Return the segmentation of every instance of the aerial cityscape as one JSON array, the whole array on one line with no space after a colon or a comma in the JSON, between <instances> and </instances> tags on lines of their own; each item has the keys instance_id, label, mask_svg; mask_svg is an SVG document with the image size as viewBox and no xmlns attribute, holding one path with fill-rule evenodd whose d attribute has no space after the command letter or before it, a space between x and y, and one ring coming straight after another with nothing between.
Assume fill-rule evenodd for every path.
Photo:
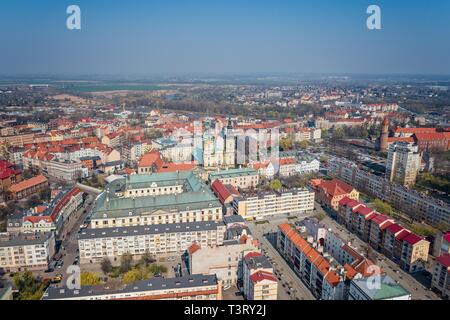
<instances>
[{"instance_id":1,"label":"aerial cityscape","mask_svg":"<svg viewBox=\"0 0 450 320\"><path fill-rule=\"evenodd\" d=\"M417 50L406 58L403 50L413 50L424 34L417 34L418 39L403 38L404 24L394 22L393 14L406 8L380 0L376 6L357 0L338 6L336 1L323 0L319 5L307 0L303 4L263 2L259 5L197 2L189 6L178 1L129 4L117 0L107 9L104 1L53 4L44 0L41 7L28 1L6 2L0 17L14 31L1 37L6 45L0 54L0 300L231 300L237 303L254 300L337 300L450 300L450 44L437 44L439 36L450 36L450 27L426 41L430 51ZM343 14L330 29L345 30L360 26L351 36L359 40L352 44L331 30L329 36L317 30L288 41L296 24L276 16L291 17L297 9L312 15L329 15L331 9ZM434 7L426 13L436 19L411 28L411 32L432 23L438 25L450 16L450 4L432 0ZM103 30L93 16L105 9L104 20L124 14L121 27L115 24ZM228 30L220 24L237 5L241 8ZM22 7L33 7L20 20L29 27L20 27L14 16ZM365 41L381 47L363 57ZM413 16L424 9L417 3L406 11ZM48 21L29 28L46 11ZM162 31L169 14L177 23ZM289 41L306 44L310 35L312 48L301 48ZM147 8L152 18L141 21ZM175 32L178 23L188 25Z\"/></svg>"}]
</instances>

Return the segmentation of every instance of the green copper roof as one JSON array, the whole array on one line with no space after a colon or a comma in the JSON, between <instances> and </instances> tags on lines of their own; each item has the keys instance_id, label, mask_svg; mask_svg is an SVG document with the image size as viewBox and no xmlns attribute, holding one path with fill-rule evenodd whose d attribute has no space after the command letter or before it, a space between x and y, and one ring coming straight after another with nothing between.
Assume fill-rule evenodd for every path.
<instances>
[{"instance_id":1,"label":"green copper roof","mask_svg":"<svg viewBox=\"0 0 450 320\"><path fill-rule=\"evenodd\" d=\"M372 285L374 285L373 281L365 278L361 279L353 280L356 286L364 292L370 299L375 300L381 300L390 299L403 296L409 295L410 293L404 289L401 285L397 284L392 278L386 275L382 275L380 279L380 286L377 288L368 288L368 281Z\"/></svg>"},{"instance_id":2,"label":"green copper roof","mask_svg":"<svg viewBox=\"0 0 450 320\"><path fill-rule=\"evenodd\" d=\"M149 214L159 210L178 212L191 210L215 208L220 208L221 204L216 197L206 185L193 172L180 172L178 173L156 173L149 175L132 175L128 178L116 180L107 185L106 190L97 198L95 207L93 211L92 219L98 219L114 217L122 217ZM118 191L123 191L127 189L140 188L146 186L150 187L154 182L159 186L169 186L179 184L183 184L183 192L178 194L150 196L132 197L118 197L114 194Z\"/></svg>"},{"instance_id":3,"label":"green copper roof","mask_svg":"<svg viewBox=\"0 0 450 320\"><path fill-rule=\"evenodd\" d=\"M209 180L219 179L226 178L230 178L238 176L251 175L258 175L258 173L255 169L249 168L237 168L239 169L234 169L222 170L218 172L214 172L209 174Z\"/></svg>"}]
</instances>

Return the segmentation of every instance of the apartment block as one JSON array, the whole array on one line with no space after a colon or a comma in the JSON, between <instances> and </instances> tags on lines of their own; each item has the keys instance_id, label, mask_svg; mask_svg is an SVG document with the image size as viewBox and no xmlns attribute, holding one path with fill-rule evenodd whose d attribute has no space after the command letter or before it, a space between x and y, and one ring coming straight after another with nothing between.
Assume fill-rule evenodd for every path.
<instances>
[{"instance_id":1,"label":"apartment block","mask_svg":"<svg viewBox=\"0 0 450 320\"><path fill-rule=\"evenodd\" d=\"M246 219L260 219L268 216L282 214L291 214L293 215L308 212L314 209L314 200L315 196L313 192L305 188L299 188L277 192L266 192L241 194L241 196L234 199L233 203L233 207L236 214L240 215Z\"/></svg>"},{"instance_id":2,"label":"apartment block","mask_svg":"<svg viewBox=\"0 0 450 320\"><path fill-rule=\"evenodd\" d=\"M51 231L50 233L22 234L17 234L11 235L7 233L0 234L0 269L3 269L7 272L12 272L28 270L44 270L48 268L48 264L53 256L55 251L55 240L54 235Z\"/></svg>"},{"instance_id":3,"label":"apartment block","mask_svg":"<svg viewBox=\"0 0 450 320\"><path fill-rule=\"evenodd\" d=\"M223 223L215 222L200 221L200 222L181 223L158 225L144 225L132 227L99 228L93 229L86 229L81 232L78 237L78 241L80 256L80 263L89 263L100 262L103 258L107 257L116 262L123 254L128 253L138 258L147 252L153 255L164 256L171 254L180 254L185 252L194 242L202 248L220 246L224 244L224 236L226 229Z\"/></svg>"},{"instance_id":4,"label":"apartment block","mask_svg":"<svg viewBox=\"0 0 450 320\"><path fill-rule=\"evenodd\" d=\"M415 183L417 175L419 171L422 157L418 151L418 147L414 144L402 142L396 142L388 146L388 156L386 164L386 178L390 181L406 186L413 186Z\"/></svg>"},{"instance_id":5,"label":"apartment block","mask_svg":"<svg viewBox=\"0 0 450 320\"><path fill-rule=\"evenodd\" d=\"M446 253L438 257L437 257L434 265L432 281L432 289L440 293L443 298L449 300L450 298L450 254Z\"/></svg>"},{"instance_id":6,"label":"apartment block","mask_svg":"<svg viewBox=\"0 0 450 320\"><path fill-rule=\"evenodd\" d=\"M169 278L156 277L131 283L123 287L104 286L83 286L78 290L71 290L67 288L61 288L54 286L50 286L44 293L42 300L222 300L222 289L220 281L213 275L205 275L197 274L183 277Z\"/></svg>"},{"instance_id":7,"label":"apartment block","mask_svg":"<svg viewBox=\"0 0 450 320\"><path fill-rule=\"evenodd\" d=\"M344 180L359 190L369 195L390 203L395 208L409 215L417 221L422 222L422 221L430 224L436 226L442 223L450 224L450 206L445 202L404 186L396 183L392 183L384 177L377 176L359 168L356 164L345 159L335 158L329 161L328 174Z\"/></svg>"}]
</instances>

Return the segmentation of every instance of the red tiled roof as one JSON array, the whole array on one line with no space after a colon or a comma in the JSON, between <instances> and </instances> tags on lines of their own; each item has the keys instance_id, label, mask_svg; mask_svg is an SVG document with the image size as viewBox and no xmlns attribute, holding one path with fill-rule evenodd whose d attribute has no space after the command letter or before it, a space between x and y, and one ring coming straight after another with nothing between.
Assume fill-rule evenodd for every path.
<instances>
[{"instance_id":1,"label":"red tiled roof","mask_svg":"<svg viewBox=\"0 0 450 320\"><path fill-rule=\"evenodd\" d=\"M405 229L401 226L395 223L391 225L386 228L386 230L393 234L396 234L402 230L403 230Z\"/></svg>"},{"instance_id":2,"label":"red tiled roof","mask_svg":"<svg viewBox=\"0 0 450 320\"><path fill-rule=\"evenodd\" d=\"M397 234L395 238L400 241L402 240L411 233L409 230L404 229L402 230Z\"/></svg>"},{"instance_id":3,"label":"red tiled roof","mask_svg":"<svg viewBox=\"0 0 450 320\"><path fill-rule=\"evenodd\" d=\"M424 239L422 238L417 235L413 233L411 233L402 240L405 241L410 244L413 245L417 243L422 240Z\"/></svg>"},{"instance_id":4,"label":"red tiled roof","mask_svg":"<svg viewBox=\"0 0 450 320\"><path fill-rule=\"evenodd\" d=\"M446 241L450 243L450 232L448 232L444 234L443 237Z\"/></svg>"},{"instance_id":5,"label":"red tiled roof","mask_svg":"<svg viewBox=\"0 0 450 320\"><path fill-rule=\"evenodd\" d=\"M355 269L348 264L346 264L345 263L344 268L346 271L346 279L347 277L350 281L351 280L356 276L357 272Z\"/></svg>"},{"instance_id":6,"label":"red tiled roof","mask_svg":"<svg viewBox=\"0 0 450 320\"><path fill-rule=\"evenodd\" d=\"M48 182L47 177L46 179L43 175L39 175L37 176L27 180L22 181L16 184L11 185L9 189L10 191L14 193L22 191L27 189L33 186Z\"/></svg>"},{"instance_id":7,"label":"red tiled roof","mask_svg":"<svg viewBox=\"0 0 450 320\"><path fill-rule=\"evenodd\" d=\"M244 258L244 260L248 261L250 259L254 257L262 256L263 255L259 252L252 251L252 252L247 253Z\"/></svg>"},{"instance_id":8,"label":"red tiled roof","mask_svg":"<svg viewBox=\"0 0 450 320\"><path fill-rule=\"evenodd\" d=\"M194 243L193 244L189 246L187 250L188 250L189 254L191 254L191 255L197 251L201 249L201 248L198 244Z\"/></svg>"},{"instance_id":9,"label":"red tiled roof","mask_svg":"<svg viewBox=\"0 0 450 320\"><path fill-rule=\"evenodd\" d=\"M365 277L372 275L378 270L370 266L376 265L372 262L372 261L366 258L365 258L361 261L354 267L357 272L361 274ZM382 271L380 270L379 270L380 272Z\"/></svg>"},{"instance_id":10,"label":"red tiled roof","mask_svg":"<svg viewBox=\"0 0 450 320\"><path fill-rule=\"evenodd\" d=\"M186 171L189 171L195 169L197 163L193 162L189 162L191 163L163 163L159 165L158 162L155 172L159 173L166 172Z\"/></svg>"},{"instance_id":11,"label":"red tiled roof","mask_svg":"<svg viewBox=\"0 0 450 320\"><path fill-rule=\"evenodd\" d=\"M354 188L346 183L342 181L337 179L334 179L330 181L325 180L321 180L320 184L317 187L321 189L327 194L333 197L335 196L344 195L350 193Z\"/></svg>"},{"instance_id":12,"label":"red tiled roof","mask_svg":"<svg viewBox=\"0 0 450 320\"><path fill-rule=\"evenodd\" d=\"M416 133L414 134L417 140L424 140L428 141L439 140L445 140L447 139L444 133L440 133L440 132L438 133Z\"/></svg>"},{"instance_id":13,"label":"red tiled roof","mask_svg":"<svg viewBox=\"0 0 450 320\"><path fill-rule=\"evenodd\" d=\"M163 160L162 162L161 156L159 152L155 150L152 151L143 155L140 160L138 166L141 167L150 167L154 165L162 164Z\"/></svg>"},{"instance_id":14,"label":"red tiled roof","mask_svg":"<svg viewBox=\"0 0 450 320\"><path fill-rule=\"evenodd\" d=\"M280 166L283 165L295 164L295 159L291 158L282 158L279 160L279 164Z\"/></svg>"},{"instance_id":15,"label":"red tiled roof","mask_svg":"<svg viewBox=\"0 0 450 320\"><path fill-rule=\"evenodd\" d=\"M6 179L14 175L20 174L20 170L16 170L9 167L3 168L0 167L0 179Z\"/></svg>"},{"instance_id":16,"label":"red tiled roof","mask_svg":"<svg viewBox=\"0 0 450 320\"><path fill-rule=\"evenodd\" d=\"M235 195L239 195L239 193L233 186L229 185L224 185L220 180L216 180L212 183L211 187L214 193L218 196L221 203L223 203L231 196Z\"/></svg>"},{"instance_id":17,"label":"red tiled roof","mask_svg":"<svg viewBox=\"0 0 450 320\"><path fill-rule=\"evenodd\" d=\"M263 271L259 271L254 273L250 276L250 280L254 283L259 282L265 280L276 282L277 282L277 278L271 273L270 273Z\"/></svg>"},{"instance_id":18,"label":"red tiled roof","mask_svg":"<svg viewBox=\"0 0 450 320\"><path fill-rule=\"evenodd\" d=\"M394 224L394 222L387 220L389 221L387 221L380 226L380 229L383 230L384 230L390 226Z\"/></svg>"},{"instance_id":19,"label":"red tiled roof","mask_svg":"<svg viewBox=\"0 0 450 320\"><path fill-rule=\"evenodd\" d=\"M333 286L334 286L338 285L340 281L340 277L337 275L335 271L331 271L326 274L325 279Z\"/></svg>"},{"instance_id":20,"label":"red tiled roof","mask_svg":"<svg viewBox=\"0 0 450 320\"><path fill-rule=\"evenodd\" d=\"M398 128L393 129L394 133L407 133L411 134L424 133L434 133L438 130L435 128L414 128L416 127L410 128L402 128L398 127Z\"/></svg>"},{"instance_id":21,"label":"red tiled roof","mask_svg":"<svg viewBox=\"0 0 450 320\"><path fill-rule=\"evenodd\" d=\"M379 225L380 225L384 222L389 219L389 217L385 215L381 214L378 214L371 219L374 223L375 223Z\"/></svg>"},{"instance_id":22,"label":"red tiled roof","mask_svg":"<svg viewBox=\"0 0 450 320\"><path fill-rule=\"evenodd\" d=\"M412 137L390 137L387 139L388 143L400 142L403 142L414 143L414 138Z\"/></svg>"},{"instance_id":23,"label":"red tiled roof","mask_svg":"<svg viewBox=\"0 0 450 320\"><path fill-rule=\"evenodd\" d=\"M436 259L437 261L438 262L447 268L450 268L450 254L448 253L447 253L440 256Z\"/></svg>"},{"instance_id":24,"label":"red tiled roof","mask_svg":"<svg viewBox=\"0 0 450 320\"><path fill-rule=\"evenodd\" d=\"M366 216L375 211L369 208L370 207L362 206L364 207L359 207L353 212Z\"/></svg>"}]
</instances>

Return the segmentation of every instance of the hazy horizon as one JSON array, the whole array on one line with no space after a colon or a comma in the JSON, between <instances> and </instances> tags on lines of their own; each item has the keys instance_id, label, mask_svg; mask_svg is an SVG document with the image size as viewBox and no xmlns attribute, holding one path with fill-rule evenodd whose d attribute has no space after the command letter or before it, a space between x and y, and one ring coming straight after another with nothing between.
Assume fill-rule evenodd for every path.
<instances>
[{"instance_id":1,"label":"hazy horizon","mask_svg":"<svg viewBox=\"0 0 450 320\"><path fill-rule=\"evenodd\" d=\"M0 74L4 76L26 76L33 75L65 77L95 76L132 77L201 75L206 76L286 75L299 74L307 75L444 76L450 76L450 1L380 1L355 0L351 1L249 1L245 0L215 1L198 0L189 2L177 0L132 1L102 0L56 1L4 0L0 12L0 34L3 44L0 53ZM371 4L380 5L382 12L382 30L368 30L366 26L366 9ZM81 30L67 30L66 25L66 7L75 3L81 7Z\"/></svg>"}]
</instances>

